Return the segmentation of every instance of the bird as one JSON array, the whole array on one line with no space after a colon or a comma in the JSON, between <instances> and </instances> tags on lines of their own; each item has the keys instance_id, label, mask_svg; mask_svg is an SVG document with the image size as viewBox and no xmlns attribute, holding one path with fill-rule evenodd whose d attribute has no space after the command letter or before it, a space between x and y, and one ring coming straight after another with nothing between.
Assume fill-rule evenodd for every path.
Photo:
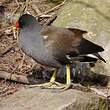
<instances>
[{"instance_id":1,"label":"bird","mask_svg":"<svg viewBox=\"0 0 110 110\"><path fill-rule=\"evenodd\" d=\"M18 30L19 27L19 45L22 50L29 56L39 63L45 66L51 67L54 70L49 82L46 83L33 85L32 87L36 86L39 87L47 88L62 89L67 89L71 87L72 83L71 84L70 68L71 64L76 61L81 62L96 62L97 60L101 60L104 62L106 61L100 56L98 52L101 52L105 50L100 46L84 38L83 35L87 33L87 31L85 31L75 28L68 28L58 27L51 25L43 27L39 24L38 20L33 16L29 14L24 14L22 15L21 15L15 25L15 26ZM56 81L56 76L59 69L63 67L61 66L65 66L66 68L66 83L64 84L57 82ZM90 56L95 56L93 57Z\"/></svg>"}]
</instances>

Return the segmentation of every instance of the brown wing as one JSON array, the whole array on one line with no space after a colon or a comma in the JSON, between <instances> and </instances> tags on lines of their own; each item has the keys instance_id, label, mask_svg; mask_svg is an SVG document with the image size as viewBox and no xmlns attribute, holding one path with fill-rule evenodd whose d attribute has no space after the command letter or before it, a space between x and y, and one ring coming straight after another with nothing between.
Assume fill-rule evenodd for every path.
<instances>
[{"instance_id":1,"label":"brown wing","mask_svg":"<svg viewBox=\"0 0 110 110\"><path fill-rule=\"evenodd\" d=\"M68 60L66 57L66 55L70 55L72 57L77 57L79 55L83 55L97 53L105 50L100 46L91 42L81 36L85 33L88 33L85 31L83 31L79 29L71 28L62 28L51 26L47 27L42 33L42 35L47 36L46 39L44 39L45 46L52 52L53 56L54 56L58 59L56 60L65 61L67 62Z\"/></svg>"},{"instance_id":2,"label":"brown wing","mask_svg":"<svg viewBox=\"0 0 110 110\"><path fill-rule=\"evenodd\" d=\"M78 44L79 46L82 38L83 31L82 31L78 29L73 29L73 31L71 27L71 29L69 28L70 29L66 28L62 28L53 26L50 26L46 27L42 32L43 37L44 35L44 40L46 47L52 46L53 47L57 49L58 52L59 49L67 53L71 51L74 51L74 47L78 46Z\"/></svg>"},{"instance_id":3,"label":"brown wing","mask_svg":"<svg viewBox=\"0 0 110 110\"><path fill-rule=\"evenodd\" d=\"M79 46L82 38L83 31L82 31L78 29L76 29L72 30L72 28L70 29L66 28L62 28L53 26L49 26L45 28L42 32L42 34L44 38L45 47L48 48L49 51L52 52L53 56L58 60L60 60L60 62L62 61L66 62L69 60L66 58L66 54L71 53L71 52L75 54L73 55L77 55L78 53L76 52L78 52L76 48L75 47Z\"/></svg>"}]
</instances>

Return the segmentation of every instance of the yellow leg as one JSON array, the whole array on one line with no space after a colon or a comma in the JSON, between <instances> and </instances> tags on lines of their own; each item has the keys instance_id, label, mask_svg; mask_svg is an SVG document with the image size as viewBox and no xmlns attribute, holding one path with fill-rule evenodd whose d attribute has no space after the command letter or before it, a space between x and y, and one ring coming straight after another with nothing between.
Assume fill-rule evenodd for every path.
<instances>
[{"instance_id":1,"label":"yellow leg","mask_svg":"<svg viewBox=\"0 0 110 110\"><path fill-rule=\"evenodd\" d=\"M71 75L70 71L71 73L70 68L71 67L70 64L67 64L66 67L66 84L64 84L57 88L60 89L61 89L61 91L67 90L67 89L71 88L72 85L71 80Z\"/></svg>"},{"instance_id":2,"label":"yellow leg","mask_svg":"<svg viewBox=\"0 0 110 110\"><path fill-rule=\"evenodd\" d=\"M56 70L55 70L49 82L41 84L31 85L28 87L32 88L30 87L35 87L48 88L59 88L59 87L64 85L60 83L55 81L56 77Z\"/></svg>"},{"instance_id":3,"label":"yellow leg","mask_svg":"<svg viewBox=\"0 0 110 110\"><path fill-rule=\"evenodd\" d=\"M70 64L66 65L66 83L67 85L71 83L70 72L70 65L68 65Z\"/></svg>"},{"instance_id":4,"label":"yellow leg","mask_svg":"<svg viewBox=\"0 0 110 110\"><path fill-rule=\"evenodd\" d=\"M67 64L66 67L66 84L64 85L62 90L60 91L63 91L69 89L72 85L71 81L71 77L70 74L71 76L70 69L70 64Z\"/></svg>"},{"instance_id":5,"label":"yellow leg","mask_svg":"<svg viewBox=\"0 0 110 110\"><path fill-rule=\"evenodd\" d=\"M66 90L70 88L72 84L71 85L70 71L70 65L68 65L70 64L66 65L66 84L62 84L58 82L55 81L56 77L56 72L58 71L55 70L49 82L46 83L33 85L29 86L30 87L37 87L46 88L57 89L61 89L61 91L64 90Z\"/></svg>"},{"instance_id":6,"label":"yellow leg","mask_svg":"<svg viewBox=\"0 0 110 110\"><path fill-rule=\"evenodd\" d=\"M56 70L55 70L50 80L51 83L55 82L56 74Z\"/></svg>"}]
</instances>

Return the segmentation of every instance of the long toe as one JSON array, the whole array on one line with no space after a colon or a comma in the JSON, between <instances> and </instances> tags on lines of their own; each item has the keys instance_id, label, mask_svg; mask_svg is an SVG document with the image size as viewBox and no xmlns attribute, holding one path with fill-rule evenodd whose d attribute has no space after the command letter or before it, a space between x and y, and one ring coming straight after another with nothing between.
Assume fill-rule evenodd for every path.
<instances>
[{"instance_id":1,"label":"long toe","mask_svg":"<svg viewBox=\"0 0 110 110\"><path fill-rule=\"evenodd\" d=\"M41 84L31 85L28 86L28 88L41 87L41 88L50 89L48 88L52 89L50 88L54 89L57 89L61 87L62 89L64 85L65 84L60 83L55 81L56 82L49 82Z\"/></svg>"},{"instance_id":2,"label":"long toe","mask_svg":"<svg viewBox=\"0 0 110 110\"><path fill-rule=\"evenodd\" d=\"M56 82L50 83L53 85L49 86L43 86L43 88L52 89L56 89L63 88L64 84L60 83L55 81Z\"/></svg>"},{"instance_id":3,"label":"long toe","mask_svg":"<svg viewBox=\"0 0 110 110\"><path fill-rule=\"evenodd\" d=\"M31 85L27 86L30 88L39 87L43 88L48 87L50 87L54 84L51 82L46 82L48 83L39 84Z\"/></svg>"},{"instance_id":4,"label":"long toe","mask_svg":"<svg viewBox=\"0 0 110 110\"><path fill-rule=\"evenodd\" d=\"M72 88L72 83L68 84L65 84L61 91L64 91L69 89Z\"/></svg>"},{"instance_id":5,"label":"long toe","mask_svg":"<svg viewBox=\"0 0 110 110\"><path fill-rule=\"evenodd\" d=\"M49 85L43 86L42 87L42 88L49 89L54 89L62 91L64 91L68 89L72 88L72 84L71 83L69 84L64 84L57 82L52 83L54 84L51 83L52 85L47 86Z\"/></svg>"}]
</instances>

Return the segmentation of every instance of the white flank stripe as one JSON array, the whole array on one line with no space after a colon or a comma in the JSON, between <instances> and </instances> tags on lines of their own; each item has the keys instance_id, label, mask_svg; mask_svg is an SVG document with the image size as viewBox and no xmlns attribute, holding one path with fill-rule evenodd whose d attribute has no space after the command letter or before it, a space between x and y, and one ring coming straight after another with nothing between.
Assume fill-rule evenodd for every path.
<instances>
[{"instance_id":1,"label":"white flank stripe","mask_svg":"<svg viewBox=\"0 0 110 110\"><path fill-rule=\"evenodd\" d=\"M99 59L98 58L98 57L92 54L87 54L86 56L93 58Z\"/></svg>"},{"instance_id":2,"label":"white flank stripe","mask_svg":"<svg viewBox=\"0 0 110 110\"><path fill-rule=\"evenodd\" d=\"M71 60L71 57L68 55L66 55L66 58L70 60Z\"/></svg>"}]
</instances>

